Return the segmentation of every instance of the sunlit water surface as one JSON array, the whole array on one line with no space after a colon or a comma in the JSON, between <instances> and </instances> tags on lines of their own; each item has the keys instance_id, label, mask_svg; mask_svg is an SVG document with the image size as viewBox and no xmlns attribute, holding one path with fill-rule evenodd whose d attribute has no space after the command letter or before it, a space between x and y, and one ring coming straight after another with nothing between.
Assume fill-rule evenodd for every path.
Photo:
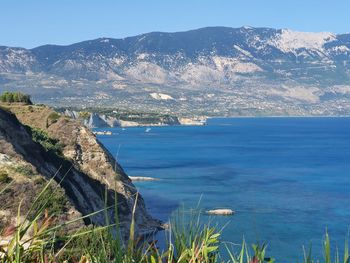
<instances>
[{"instance_id":1,"label":"sunlit water surface","mask_svg":"<svg viewBox=\"0 0 350 263\"><path fill-rule=\"evenodd\" d=\"M196 126L152 127L147 133L145 128L119 128L107 129L113 132L112 136L97 136L100 140L117 158L127 173L132 176L148 176L162 179L158 181L136 183L145 200L150 213L155 217L167 221L171 213L183 203L189 207L195 207L202 195L200 206L204 209L221 208L231 208L237 212L233 217L217 216L213 218L214 222L222 226L228 222L221 239L239 244L244 236L247 242L268 241L268 253L281 261L294 263L302 254L302 244L307 246L312 242L313 251L320 256L321 240L327 227L334 245L338 244L341 252L350 222L350 118L234 118L230 119L210 119L207 126Z\"/></svg>"}]
</instances>

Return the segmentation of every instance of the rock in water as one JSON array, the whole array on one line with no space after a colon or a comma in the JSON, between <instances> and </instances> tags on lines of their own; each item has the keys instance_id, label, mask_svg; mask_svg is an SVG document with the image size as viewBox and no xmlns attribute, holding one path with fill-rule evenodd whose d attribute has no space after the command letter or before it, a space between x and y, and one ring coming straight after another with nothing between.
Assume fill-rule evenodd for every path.
<instances>
[{"instance_id":1,"label":"rock in water","mask_svg":"<svg viewBox=\"0 0 350 263\"><path fill-rule=\"evenodd\" d=\"M214 210L210 210L206 211L207 214L212 215L233 215L235 212L233 210L229 209L212 209Z\"/></svg>"},{"instance_id":2,"label":"rock in water","mask_svg":"<svg viewBox=\"0 0 350 263\"><path fill-rule=\"evenodd\" d=\"M136 176L129 176L129 178L133 181L156 181L160 179L157 178L150 177Z\"/></svg>"}]
</instances>

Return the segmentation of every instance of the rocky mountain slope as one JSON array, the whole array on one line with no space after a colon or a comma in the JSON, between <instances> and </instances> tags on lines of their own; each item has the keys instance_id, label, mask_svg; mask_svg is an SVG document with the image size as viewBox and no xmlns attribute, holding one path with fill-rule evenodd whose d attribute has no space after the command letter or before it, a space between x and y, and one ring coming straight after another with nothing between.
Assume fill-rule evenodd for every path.
<instances>
[{"instance_id":1,"label":"rocky mountain slope","mask_svg":"<svg viewBox=\"0 0 350 263\"><path fill-rule=\"evenodd\" d=\"M3 225L15 220L16 210L20 200L24 198L23 213L25 213L35 197L47 180L54 177L55 181L60 184L60 195L53 203L61 212L63 220L81 215L86 215L110 206L114 207L116 196L118 204L118 214L122 229L122 233L124 237L128 236L128 230L131 220L131 216L137 194L137 190L123 170L111 155L88 129L78 122L58 114L49 107L44 106L13 104L8 104L0 106L0 175L0 185L2 189L10 181L14 182L0 197L1 204L5 204L0 210L0 220ZM152 218L147 212L142 197L138 195L135 217L136 222L137 234L153 232L160 227L160 223ZM99 213L84 220L86 224L103 225L107 222L105 216L107 214L109 222L113 222L115 209L109 209L108 213Z\"/></svg>"},{"instance_id":2,"label":"rocky mountain slope","mask_svg":"<svg viewBox=\"0 0 350 263\"><path fill-rule=\"evenodd\" d=\"M283 114L305 115L336 114L348 114L350 110L348 104L350 96L350 34L316 33L299 32L283 29L240 27L242 28L210 27L185 32L171 33L155 32L122 39L103 38L82 42L67 46L47 45L28 50L22 48L0 47L0 85L6 89L21 89L32 94L37 101L43 101L57 105L108 105L143 110L147 109L178 113L206 113L210 115Z\"/></svg>"}]
</instances>

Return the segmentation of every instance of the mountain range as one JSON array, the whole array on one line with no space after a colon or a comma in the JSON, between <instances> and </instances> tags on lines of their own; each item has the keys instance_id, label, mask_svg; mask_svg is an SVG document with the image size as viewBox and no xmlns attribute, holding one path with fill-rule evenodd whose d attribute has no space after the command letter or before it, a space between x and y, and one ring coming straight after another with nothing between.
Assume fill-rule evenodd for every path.
<instances>
[{"instance_id":1,"label":"mountain range","mask_svg":"<svg viewBox=\"0 0 350 263\"><path fill-rule=\"evenodd\" d=\"M66 46L46 45L30 49L0 46L0 88L6 90L20 90L32 95L34 101L46 103L56 106L102 106L130 108L134 110L151 111L184 115L231 116L242 115L349 115L350 108L350 34L299 32L286 29L259 28L245 27L237 28L219 27L208 27L190 31L173 33L154 32L121 39L101 38L82 42Z\"/></svg>"}]
</instances>

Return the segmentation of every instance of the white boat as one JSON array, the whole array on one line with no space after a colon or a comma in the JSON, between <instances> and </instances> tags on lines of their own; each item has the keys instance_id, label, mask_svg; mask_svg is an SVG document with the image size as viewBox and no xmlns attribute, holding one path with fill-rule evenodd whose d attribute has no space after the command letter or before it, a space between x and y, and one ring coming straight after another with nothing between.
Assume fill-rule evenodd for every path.
<instances>
[{"instance_id":1,"label":"white boat","mask_svg":"<svg viewBox=\"0 0 350 263\"><path fill-rule=\"evenodd\" d=\"M146 128L145 132L147 133L151 131L151 128Z\"/></svg>"}]
</instances>

